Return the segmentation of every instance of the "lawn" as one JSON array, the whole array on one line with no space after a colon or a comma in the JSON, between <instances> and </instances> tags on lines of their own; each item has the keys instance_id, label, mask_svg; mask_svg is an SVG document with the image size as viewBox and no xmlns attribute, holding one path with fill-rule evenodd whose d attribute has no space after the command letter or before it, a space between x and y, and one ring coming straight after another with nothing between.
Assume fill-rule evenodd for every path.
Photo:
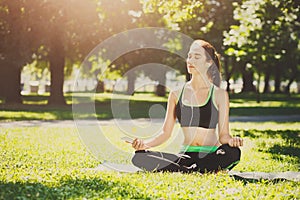
<instances>
[{"instance_id":1,"label":"lawn","mask_svg":"<svg viewBox=\"0 0 300 200\"><path fill-rule=\"evenodd\" d=\"M64 94L68 105L62 106L46 106L48 95L43 95L39 96L35 95L31 95L23 96L23 105L10 105L0 104L0 120L4 121L27 120L60 120L73 119L72 106L72 101L74 104L81 103L92 103L95 107L96 113L87 112L79 113L78 118L89 118L95 116L99 119L126 118L149 118L149 112L153 105L160 105L156 108L166 108L167 97L158 97L150 93L137 93L133 96L130 96L121 94L113 95L110 93L93 94L85 93L77 93L73 95L77 98L72 99L72 94ZM230 116L246 116L263 115L296 115L300 113L300 95L296 94L289 96L282 94L271 94L261 95L261 103L256 103L256 94L232 94L230 97ZM120 108L124 107L129 109L130 115L122 115L123 112L118 112L117 115L112 113L112 107L111 98ZM163 118L165 109L162 109L162 112L157 112L150 117L155 118Z\"/></svg>"},{"instance_id":2,"label":"lawn","mask_svg":"<svg viewBox=\"0 0 300 200\"><path fill-rule=\"evenodd\" d=\"M115 172L96 172L83 169L96 167L101 161L101 156L95 159L82 143L74 126L54 127L0 127L0 199L126 199L300 199L300 191L299 182L287 181L248 181L236 180L225 173L198 175L200 174L160 173L136 173L132 174ZM233 135L239 135L245 138L245 145L242 149L242 155L241 162L233 169L239 171L260 171L264 172L299 171L300 151L299 135L300 129L300 123L276 123L272 122L256 123L241 123L235 122L230 124ZM109 137L113 139L118 137L123 133L114 126L108 124L102 127L104 133L111 133ZM109 154L110 150L106 149L101 153L104 155ZM125 143L125 149L132 151ZM120 161L125 158L117 157Z\"/></svg>"}]
</instances>

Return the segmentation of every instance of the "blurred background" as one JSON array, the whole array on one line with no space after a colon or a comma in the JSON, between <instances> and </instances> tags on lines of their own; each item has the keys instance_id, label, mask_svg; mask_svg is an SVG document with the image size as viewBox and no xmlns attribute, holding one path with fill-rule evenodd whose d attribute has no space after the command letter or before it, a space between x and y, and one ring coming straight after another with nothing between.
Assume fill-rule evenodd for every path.
<instances>
[{"instance_id":1,"label":"blurred background","mask_svg":"<svg viewBox=\"0 0 300 200\"><path fill-rule=\"evenodd\" d=\"M68 94L76 92L81 93L95 89L95 79L89 79L90 75L95 73L93 65L78 78L79 87L74 91L73 80L83 60L93 48L106 39L121 32L135 28L152 27L161 27L183 33L194 39L205 39L214 45L221 57L222 67L221 71L223 79L222 87L232 94L254 93L257 103L261 100L259 94L283 94L289 96L298 94L300 90L300 10L299 1L291 0L199 0L93 0L0 0L0 104L4 110L11 105L16 107L26 104L53 105L70 105L72 101L67 99ZM104 75L96 79L96 90L99 94L112 92L115 82L122 78L122 82L117 89L120 93L133 95L137 92L152 93L157 96L165 97L168 90L162 86L179 84L188 79L185 67L185 60L169 52L164 52L153 49L144 49L127 53L111 63ZM123 75L132 68L145 63L161 63L171 67L174 71L164 71L165 75L159 81L148 72L142 71L129 75L124 79ZM135 85L146 80L153 81L152 85L136 89Z\"/></svg>"}]
</instances>

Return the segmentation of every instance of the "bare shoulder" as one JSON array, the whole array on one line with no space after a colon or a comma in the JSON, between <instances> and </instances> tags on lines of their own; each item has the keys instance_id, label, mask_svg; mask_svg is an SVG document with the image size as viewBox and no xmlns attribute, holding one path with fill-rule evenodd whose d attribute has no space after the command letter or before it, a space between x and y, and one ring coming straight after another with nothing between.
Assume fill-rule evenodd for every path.
<instances>
[{"instance_id":1,"label":"bare shoulder","mask_svg":"<svg viewBox=\"0 0 300 200\"><path fill-rule=\"evenodd\" d=\"M214 91L216 95L222 95L220 96L228 95L227 91L219 87L216 86L214 87L215 91Z\"/></svg>"},{"instance_id":2,"label":"bare shoulder","mask_svg":"<svg viewBox=\"0 0 300 200\"><path fill-rule=\"evenodd\" d=\"M184 87L181 86L177 87L170 91L168 101L170 102L174 102L176 104L178 102L180 94L181 94L183 88Z\"/></svg>"},{"instance_id":3,"label":"bare shoulder","mask_svg":"<svg viewBox=\"0 0 300 200\"><path fill-rule=\"evenodd\" d=\"M215 96L215 100L217 104L226 102L226 100L227 102L229 98L228 96L228 92L225 90L219 87L215 87L215 91L214 92Z\"/></svg>"}]
</instances>

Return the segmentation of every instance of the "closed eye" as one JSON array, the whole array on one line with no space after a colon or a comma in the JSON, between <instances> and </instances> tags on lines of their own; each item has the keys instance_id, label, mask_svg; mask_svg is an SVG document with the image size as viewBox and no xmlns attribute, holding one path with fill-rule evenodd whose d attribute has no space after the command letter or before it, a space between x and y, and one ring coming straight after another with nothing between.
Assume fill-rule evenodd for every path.
<instances>
[{"instance_id":1,"label":"closed eye","mask_svg":"<svg viewBox=\"0 0 300 200\"><path fill-rule=\"evenodd\" d=\"M194 54L194 55L189 53L188 55L188 59L190 59L194 56L195 59L200 59L202 57L201 54Z\"/></svg>"}]
</instances>

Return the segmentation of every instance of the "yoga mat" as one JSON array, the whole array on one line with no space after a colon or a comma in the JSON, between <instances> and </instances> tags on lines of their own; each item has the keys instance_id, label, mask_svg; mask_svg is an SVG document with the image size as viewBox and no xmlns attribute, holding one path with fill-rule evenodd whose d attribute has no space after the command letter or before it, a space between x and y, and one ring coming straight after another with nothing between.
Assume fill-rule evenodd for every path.
<instances>
[{"instance_id":1,"label":"yoga mat","mask_svg":"<svg viewBox=\"0 0 300 200\"><path fill-rule=\"evenodd\" d=\"M300 181L300 172L289 171L283 172L245 172L233 171L229 171L228 174L233 177L237 179L250 180L281 180ZM126 164L118 164L107 162L103 162L103 163L94 168L88 168L88 170L99 171L115 171L129 173L143 172L144 171L132 165Z\"/></svg>"},{"instance_id":2,"label":"yoga mat","mask_svg":"<svg viewBox=\"0 0 300 200\"><path fill-rule=\"evenodd\" d=\"M238 179L239 177L242 179L247 179L252 180L250 179L257 180L262 180L260 179L267 180L283 180L300 181L300 172L287 171L285 172L247 172L229 171L228 174Z\"/></svg>"},{"instance_id":3,"label":"yoga mat","mask_svg":"<svg viewBox=\"0 0 300 200\"><path fill-rule=\"evenodd\" d=\"M116 171L120 172L131 173L141 172L144 171L138 168L133 165L125 164L117 164L104 161L103 163L94 168L86 168L86 170L101 171Z\"/></svg>"}]
</instances>

